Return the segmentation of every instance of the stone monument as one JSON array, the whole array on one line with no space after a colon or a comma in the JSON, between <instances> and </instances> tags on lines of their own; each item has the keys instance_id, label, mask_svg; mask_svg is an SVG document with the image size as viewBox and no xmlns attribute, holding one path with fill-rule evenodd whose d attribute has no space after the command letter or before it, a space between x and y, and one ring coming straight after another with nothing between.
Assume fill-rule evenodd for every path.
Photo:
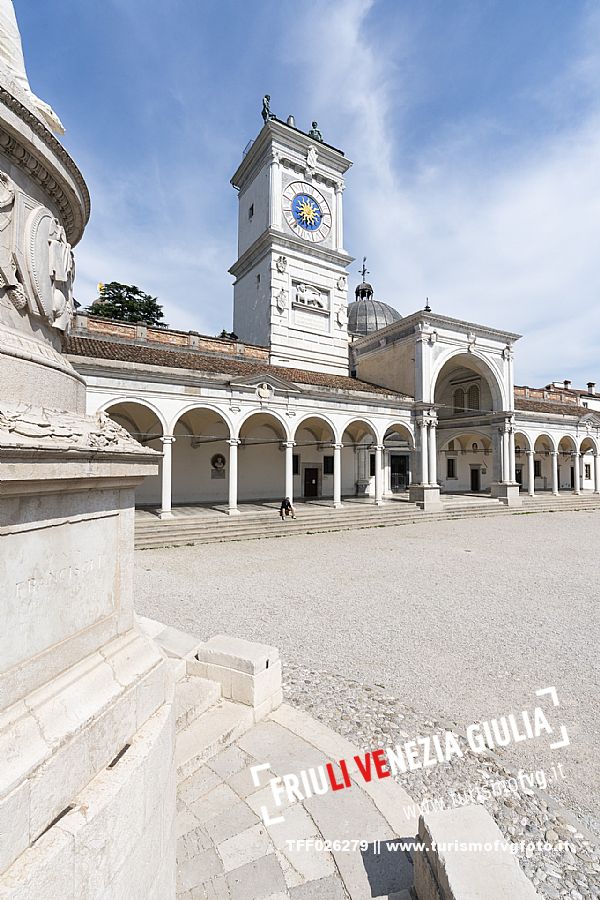
<instances>
[{"instance_id":1,"label":"stone monument","mask_svg":"<svg viewBox=\"0 0 600 900\"><path fill-rule=\"evenodd\" d=\"M174 728L168 664L156 645L135 628L132 597L134 489L145 475L156 473L157 454L142 447L104 415L85 416L85 383L61 353L62 333L69 328L73 305L74 259L72 249L81 238L90 210L88 191L79 170L47 126L54 120L15 74L4 48L20 42L11 2L0 2L0 570L2 574L2 626L0 637L0 897L25 898L143 897L164 900L175 896L175 793Z\"/></svg>"}]
</instances>

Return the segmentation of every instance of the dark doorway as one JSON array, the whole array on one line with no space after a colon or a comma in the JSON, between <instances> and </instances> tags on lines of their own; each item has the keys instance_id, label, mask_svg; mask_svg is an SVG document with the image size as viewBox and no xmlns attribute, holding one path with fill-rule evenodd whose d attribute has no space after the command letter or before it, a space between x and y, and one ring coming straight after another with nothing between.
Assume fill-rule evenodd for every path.
<instances>
[{"instance_id":1,"label":"dark doorway","mask_svg":"<svg viewBox=\"0 0 600 900\"><path fill-rule=\"evenodd\" d=\"M409 459L407 455L402 455L392 454L390 457L390 463L391 489L392 493L397 493L406 490L408 486L409 470Z\"/></svg>"},{"instance_id":2,"label":"dark doorway","mask_svg":"<svg viewBox=\"0 0 600 900\"><path fill-rule=\"evenodd\" d=\"M318 480L319 472L318 468L304 468L304 497L309 498L318 497Z\"/></svg>"},{"instance_id":3,"label":"dark doorway","mask_svg":"<svg viewBox=\"0 0 600 900\"><path fill-rule=\"evenodd\" d=\"M481 473L479 468L471 468L471 492L479 492L481 488Z\"/></svg>"},{"instance_id":4,"label":"dark doorway","mask_svg":"<svg viewBox=\"0 0 600 900\"><path fill-rule=\"evenodd\" d=\"M570 476L571 490L574 490L575 486L575 471L574 466L571 466L570 472Z\"/></svg>"},{"instance_id":5,"label":"dark doorway","mask_svg":"<svg viewBox=\"0 0 600 900\"><path fill-rule=\"evenodd\" d=\"M523 476L522 467L518 466L515 470L515 475L516 481L520 488L522 488L523 482Z\"/></svg>"}]
</instances>

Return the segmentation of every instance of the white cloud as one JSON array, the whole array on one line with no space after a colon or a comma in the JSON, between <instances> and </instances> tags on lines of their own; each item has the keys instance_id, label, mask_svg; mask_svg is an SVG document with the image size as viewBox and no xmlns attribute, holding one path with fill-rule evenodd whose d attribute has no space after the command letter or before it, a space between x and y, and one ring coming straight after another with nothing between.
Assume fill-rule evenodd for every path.
<instances>
[{"instance_id":1,"label":"white cloud","mask_svg":"<svg viewBox=\"0 0 600 900\"><path fill-rule=\"evenodd\" d=\"M538 142L517 134L512 152L484 156L482 148L494 145L483 139L498 127L491 115L462 123L432 139L424 148L416 170L403 161L402 132L412 92L418 92L410 55L417 52L409 26L394 33L394 45L369 25L374 0L339 0L326 8L313 2L307 9L305 26L319 37L316 53L321 63L308 84L324 135L348 150L356 162L345 191L347 244L357 257L366 252L377 294L406 315L423 305L427 295L435 311L520 332L526 336L517 346L516 366L517 380L534 384L569 376L580 383L600 379L595 350L600 340L600 272L597 231L600 215L600 96L592 75L600 68L600 17L592 11L584 23L580 58L573 60L572 69L548 87L548 104L586 93L587 113L573 116L568 128L546 133Z\"/></svg>"}]
</instances>

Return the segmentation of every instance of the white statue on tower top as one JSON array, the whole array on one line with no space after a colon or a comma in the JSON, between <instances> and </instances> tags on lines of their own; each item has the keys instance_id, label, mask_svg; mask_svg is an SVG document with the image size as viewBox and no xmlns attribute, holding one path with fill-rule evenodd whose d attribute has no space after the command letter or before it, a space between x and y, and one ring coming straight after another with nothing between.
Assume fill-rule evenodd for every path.
<instances>
[{"instance_id":1,"label":"white statue on tower top","mask_svg":"<svg viewBox=\"0 0 600 900\"><path fill-rule=\"evenodd\" d=\"M64 134L64 128L59 118L50 106L35 95L31 90L26 71L20 34L12 0L0 0L0 59L9 70L15 82L27 96L33 106L38 112L51 130L60 134Z\"/></svg>"}]
</instances>

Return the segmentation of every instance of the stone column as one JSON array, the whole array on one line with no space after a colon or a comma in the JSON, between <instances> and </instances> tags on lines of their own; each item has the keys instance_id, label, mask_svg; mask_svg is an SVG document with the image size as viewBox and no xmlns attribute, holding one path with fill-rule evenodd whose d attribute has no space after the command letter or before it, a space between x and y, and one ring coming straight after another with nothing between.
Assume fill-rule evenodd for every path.
<instances>
[{"instance_id":1,"label":"stone column","mask_svg":"<svg viewBox=\"0 0 600 900\"><path fill-rule=\"evenodd\" d=\"M159 512L159 518L164 519L172 517L172 445L176 440L173 435L166 435L161 438L163 449L163 457L161 471L161 508Z\"/></svg>"},{"instance_id":2,"label":"stone column","mask_svg":"<svg viewBox=\"0 0 600 900\"><path fill-rule=\"evenodd\" d=\"M289 498L292 503L294 498L293 469L293 449L295 446L295 441L284 441L285 455L285 496Z\"/></svg>"},{"instance_id":3,"label":"stone column","mask_svg":"<svg viewBox=\"0 0 600 900\"><path fill-rule=\"evenodd\" d=\"M382 465L383 445L375 445L375 505L382 505L383 501L383 474Z\"/></svg>"},{"instance_id":4,"label":"stone column","mask_svg":"<svg viewBox=\"0 0 600 900\"><path fill-rule=\"evenodd\" d=\"M600 494L600 454L595 452L594 457L594 494Z\"/></svg>"},{"instance_id":5,"label":"stone column","mask_svg":"<svg viewBox=\"0 0 600 900\"><path fill-rule=\"evenodd\" d=\"M239 515L238 502L238 447L241 442L239 439L231 439L227 441L229 448L229 492L228 515Z\"/></svg>"},{"instance_id":6,"label":"stone column","mask_svg":"<svg viewBox=\"0 0 600 900\"><path fill-rule=\"evenodd\" d=\"M343 251L343 196L344 186L341 182L337 182L335 190L335 209L336 219L335 242L336 249L339 251Z\"/></svg>"},{"instance_id":7,"label":"stone column","mask_svg":"<svg viewBox=\"0 0 600 900\"><path fill-rule=\"evenodd\" d=\"M528 495L533 497L535 493L535 476L534 455L535 455L533 450L527 450L528 466L528 482L527 480Z\"/></svg>"},{"instance_id":8,"label":"stone column","mask_svg":"<svg viewBox=\"0 0 600 900\"><path fill-rule=\"evenodd\" d=\"M421 446L420 461L421 475L420 482L424 485L429 484L428 465L428 429L426 420L422 419L419 423Z\"/></svg>"},{"instance_id":9,"label":"stone column","mask_svg":"<svg viewBox=\"0 0 600 900\"><path fill-rule=\"evenodd\" d=\"M437 429L435 421L429 421L428 448L428 473L429 483L434 486L437 486L437 448L436 433Z\"/></svg>"},{"instance_id":10,"label":"stone column","mask_svg":"<svg viewBox=\"0 0 600 900\"><path fill-rule=\"evenodd\" d=\"M558 451L551 451L550 454L552 462L552 491L553 495L559 495L559 484L558 461Z\"/></svg>"},{"instance_id":11,"label":"stone column","mask_svg":"<svg viewBox=\"0 0 600 900\"><path fill-rule=\"evenodd\" d=\"M573 463L574 477L574 493L579 495L581 491L580 482L580 455L577 451L572 454Z\"/></svg>"},{"instance_id":12,"label":"stone column","mask_svg":"<svg viewBox=\"0 0 600 900\"><path fill-rule=\"evenodd\" d=\"M503 426L499 427L501 465L499 469L500 481L492 484L491 489L491 496L512 507L517 507L521 505L520 491L519 486L516 482L514 429L510 421L506 420Z\"/></svg>"},{"instance_id":13,"label":"stone column","mask_svg":"<svg viewBox=\"0 0 600 900\"><path fill-rule=\"evenodd\" d=\"M281 229L281 224L280 202L281 188L281 182L280 159L279 154L274 152L270 161L269 172L269 224L271 228Z\"/></svg>"},{"instance_id":14,"label":"stone column","mask_svg":"<svg viewBox=\"0 0 600 900\"><path fill-rule=\"evenodd\" d=\"M341 451L344 445L340 443L336 443L333 445L334 455L334 493L333 504L336 509L342 506L341 493Z\"/></svg>"},{"instance_id":15,"label":"stone column","mask_svg":"<svg viewBox=\"0 0 600 900\"><path fill-rule=\"evenodd\" d=\"M515 440L514 429L510 428L508 435L509 463L508 481L512 484L516 483L515 446Z\"/></svg>"},{"instance_id":16,"label":"stone column","mask_svg":"<svg viewBox=\"0 0 600 900\"><path fill-rule=\"evenodd\" d=\"M504 429L502 433L502 482L507 484L510 480L509 472L510 470L510 460L509 437L508 430Z\"/></svg>"}]
</instances>

